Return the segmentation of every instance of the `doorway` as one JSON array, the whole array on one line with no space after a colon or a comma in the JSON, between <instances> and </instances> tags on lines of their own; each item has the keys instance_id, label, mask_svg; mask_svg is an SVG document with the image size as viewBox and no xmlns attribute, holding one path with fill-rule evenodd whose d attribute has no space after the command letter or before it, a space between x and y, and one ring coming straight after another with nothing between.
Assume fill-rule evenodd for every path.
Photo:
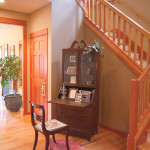
<instances>
[{"instance_id":1,"label":"doorway","mask_svg":"<svg viewBox=\"0 0 150 150\"><path fill-rule=\"evenodd\" d=\"M8 18L0 17L0 23L2 23L14 25L22 26L23 33L22 48L23 53L22 54L22 71L23 69L22 78L22 95L23 107L24 111L23 113L24 115L28 113L27 110L27 21L20 20Z\"/></svg>"}]
</instances>

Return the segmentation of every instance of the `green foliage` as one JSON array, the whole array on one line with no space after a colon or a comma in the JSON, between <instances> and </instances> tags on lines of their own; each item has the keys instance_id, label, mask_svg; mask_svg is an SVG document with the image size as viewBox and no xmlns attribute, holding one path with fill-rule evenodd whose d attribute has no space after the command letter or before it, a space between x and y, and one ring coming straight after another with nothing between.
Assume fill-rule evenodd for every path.
<instances>
[{"instance_id":1,"label":"green foliage","mask_svg":"<svg viewBox=\"0 0 150 150\"><path fill-rule=\"evenodd\" d=\"M4 77L1 81L1 83L2 87L6 86L10 81L15 80L21 80L21 74L20 76L19 72L21 69L22 63L19 57L14 55L15 56L8 56L4 58L0 61L0 63L2 66L1 70L0 71L0 76L4 75Z\"/></svg>"},{"instance_id":2,"label":"green foliage","mask_svg":"<svg viewBox=\"0 0 150 150\"><path fill-rule=\"evenodd\" d=\"M90 45L86 47L85 48L84 54L88 54L89 53L93 50L96 50L94 51L99 52L102 57L104 56L102 52L103 52L103 48L104 47L100 46L99 42L95 40L93 44L90 46Z\"/></svg>"}]
</instances>

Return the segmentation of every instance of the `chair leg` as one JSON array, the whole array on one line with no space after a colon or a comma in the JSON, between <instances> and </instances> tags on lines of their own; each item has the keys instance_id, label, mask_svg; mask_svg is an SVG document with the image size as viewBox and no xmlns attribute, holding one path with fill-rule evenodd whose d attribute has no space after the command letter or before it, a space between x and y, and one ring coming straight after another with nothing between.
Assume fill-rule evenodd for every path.
<instances>
[{"instance_id":1,"label":"chair leg","mask_svg":"<svg viewBox=\"0 0 150 150\"><path fill-rule=\"evenodd\" d=\"M36 148L38 137L38 131L35 130L35 139L34 143L33 150L37 149Z\"/></svg>"},{"instance_id":2,"label":"chair leg","mask_svg":"<svg viewBox=\"0 0 150 150\"><path fill-rule=\"evenodd\" d=\"M52 135L54 143L56 143L55 136L54 134Z\"/></svg>"},{"instance_id":3,"label":"chair leg","mask_svg":"<svg viewBox=\"0 0 150 150\"><path fill-rule=\"evenodd\" d=\"M45 137L46 142L45 146L45 150L48 150L49 146L49 134L48 137L46 134Z\"/></svg>"},{"instance_id":4,"label":"chair leg","mask_svg":"<svg viewBox=\"0 0 150 150\"><path fill-rule=\"evenodd\" d=\"M66 132L66 144L67 150L69 150L68 137L69 127Z\"/></svg>"}]
</instances>

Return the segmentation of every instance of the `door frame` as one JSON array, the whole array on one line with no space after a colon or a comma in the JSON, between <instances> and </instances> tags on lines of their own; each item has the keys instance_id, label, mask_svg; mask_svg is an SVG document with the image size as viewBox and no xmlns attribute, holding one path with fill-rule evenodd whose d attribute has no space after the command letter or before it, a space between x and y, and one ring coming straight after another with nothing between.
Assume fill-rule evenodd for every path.
<instances>
[{"instance_id":1,"label":"door frame","mask_svg":"<svg viewBox=\"0 0 150 150\"><path fill-rule=\"evenodd\" d=\"M23 114L25 115L28 114L27 109L27 21L15 19L10 18L0 17L0 23L12 24L13 25L18 25L23 27L23 70L22 68L23 72L23 79L22 77L23 83L22 81L23 85L22 88L23 88L22 93L23 93L22 95L22 99L24 103L24 110Z\"/></svg>"}]
</instances>

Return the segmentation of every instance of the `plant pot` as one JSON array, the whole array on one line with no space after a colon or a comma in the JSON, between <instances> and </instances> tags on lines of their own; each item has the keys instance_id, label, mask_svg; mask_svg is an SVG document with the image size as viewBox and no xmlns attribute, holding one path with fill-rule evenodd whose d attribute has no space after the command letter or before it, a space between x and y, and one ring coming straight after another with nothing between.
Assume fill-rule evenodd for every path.
<instances>
[{"instance_id":1,"label":"plant pot","mask_svg":"<svg viewBox=\"0 0 150 150\"><path fill-rule=\"evenodd\" d=\"M21 108L22 104L22 95L18 94L17 93L15 97L14 94L10 94L10 95L5 96L5 101L6 107L8 110L12 112L16 112Z\"/></svg>"}]
</instances>

